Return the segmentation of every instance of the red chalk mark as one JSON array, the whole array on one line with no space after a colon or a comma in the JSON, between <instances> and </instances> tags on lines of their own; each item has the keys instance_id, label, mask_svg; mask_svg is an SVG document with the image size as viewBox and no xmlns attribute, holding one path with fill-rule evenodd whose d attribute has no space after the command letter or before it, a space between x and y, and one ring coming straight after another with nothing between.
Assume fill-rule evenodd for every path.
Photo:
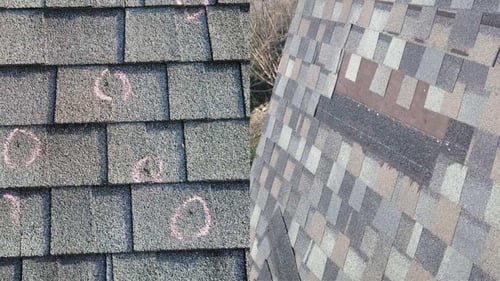
<instances>
[{"instance_id":1,"label":"red chalk mark","mask_svg":"<svg viewBox=\"0 0 500 281\"><path fill-rule=\"evenodd\" d=\"M134 166L132 170L132 174L134 182L138 183L142 183L145 182L143 175L143 173L145 170L146 165L151 161L151 157L150 156L146 156L138 161ZM158 156L156 159L156 164L157 162L158 169L157 173L151 175L153 182L161 182L163 178L164 169L163 165L163 161L161 157Z\"/></svg>"},{"instance_id":2,"label":"red chalk mark","mask_svg":"<svg viewBox=\"0 0 500 281\"><path fill-rule=\"evenodd\" d=\"M176 208L173 215L171 219L171 234L179 240L190 240L204 236L208 234L210 230L211 226L211 215L206 201L198 195L194 195L183 202L180 206ZM180 216L181 211L194 201L199 201L202 205L205 219L204 221L204 225L200 228L198 232L192 235L185 237L178 228L178 220Z\"/></svg>"},{"instance_id":3,"label":"red chalk mark","mask_svg":"<svg viewBox=\"0 0 500 281\"><path fill-rule=\"evenodd\" d=\"M12 219L18 226L20 223L21 203L19 198L16 196L9 193L5 193L3 196L3 198L10 201L11 203L11 211Z\"/></svg>"},{"instance_id":4,"label":"red chalk mark","mask_svg":"<svg viewBox=\"0 0 500 281\"><path fill-rule=\"evenodd\" d=\"M28 130L20 129L16 128L8 135L4 142L3 147L3 155L4 161L9 168L27 167L32 164L41 153L41 142L37 136L32 132ZM34 142L34 147L30 156L25 163L15 163L10 157L9 150L10 152L11 143L13 139L17 134L22 134L29 137Z\"/></svg>"},{"instance_id":5,"label":"red chalk mark","mask_svg":"<svg viewBox=\"0 0 500 281\"><path fill-rule=\"evenodd\" d=\"M121 97L123 101L127 101L133 94L132 92L132 88L129 80L126 74L119 70L116 70L113 75L113 76L121 80L123 86L122 91L122 95ZM98 98L99 98L106 101L113 102L113 98L103 93L100 88L103 77L111 75L110 69L106 69L101 72L101 73L99 77L97 77L94 83L94 92Z\"/></svg>"}]
</instances>

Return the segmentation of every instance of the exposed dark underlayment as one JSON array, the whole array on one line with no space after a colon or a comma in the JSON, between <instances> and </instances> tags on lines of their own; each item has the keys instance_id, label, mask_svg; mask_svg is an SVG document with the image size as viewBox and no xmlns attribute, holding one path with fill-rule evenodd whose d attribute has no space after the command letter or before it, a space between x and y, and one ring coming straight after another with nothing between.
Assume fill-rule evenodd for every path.
<instances>
[{"instance_id":1,"label":"exposed dark underlayment","mask_svg":"<svg viewBox=\"0 0 500 281\"><path fill-rule=\"evenodd\" d=\"M447 131L444 142L407 126L369 108L364 105L344 96L335 93L331 99L321 96L316 110L315 117L354 141L359 142L366 150L375 154L405 173L421 185L428 186L439 154L442 153L449 158L464 164L465 159L472 137L472 127L457 121L452 122Z\"/></svg>"}]
</instances>

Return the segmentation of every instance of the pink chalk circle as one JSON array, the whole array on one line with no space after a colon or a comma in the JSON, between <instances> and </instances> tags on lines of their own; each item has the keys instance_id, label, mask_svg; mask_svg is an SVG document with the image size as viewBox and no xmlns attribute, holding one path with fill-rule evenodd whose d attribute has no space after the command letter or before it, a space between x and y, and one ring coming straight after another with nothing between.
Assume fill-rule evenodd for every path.
<instances>
[{"instance_id":1,"label":"pink chalk circle","mask_svg":"<svg viewBox=\"0 0 500 281\"><path fill-rule=\"evenodd\" d=\"M199 9L198 11L194 12L189 12L185 11L184 13L185 19L187 22L193 23L197 21L201 20L201 16L203 15L205 10L203 9ZM204 5L209 5L209 1L205 1Z\"/></svg>"},{"instance_id":2,"label":"pink chalk circle","mask_svg":"<svg viewBox=\"0 0 500 281\"><path fill-rule=\"evenodd\" d=\"M183 202L180 206L175 209L174 213L171 218L171 234L179 240L187 240L189 241L200 237L205 236L209 233L211 226L211 222L212 220L209 208L207 203L204 199L197 195L194 195ZM186 236L179 230L178 225L178 221L182 210L186 208L189 204L196 201L198 201L202 205L204 214L204 225L194 234Z\"/></svg>"},{"instance_id":3,"label":"pink chalk circle","mask_svg":"<svg viewBox=\"0 0 500 281\"><path fill-rule=\"evenodd\" d=\"M20 129L16 128L11 132L9 134L5 140L3 146L3 155L4 161L9 168L14 168L27 167L31 165L37 158L41 152L41 142L37 136L32 132L28 130ZM24 163L17 163L11 159L10 154L11 145L13 138L18 134L22 134L28 137L32 140L34 146L29 157Z\"/></svg>"},{"instance_id":4,"label":"pink chalk circle","mask_svg":"<svg viewBox=\"0 0 500 281\"><path fill-rule=\"evenodd\" d=\"M126 102L132 95L132 88L129 80L126 74L119 70L115 70L113 76L117 78L121 81L122 85L122 94L121 99ZM113 102L113 98L110 96L104 94L100 88L102 81L105 76L110 76L111 72L107 68L101 72L100 77L97 77L94 83L94 92L99 99L110 102Z\"/></svg>"},{"instance_id":5,"label":"pink chalk circle","mask_svg":"<svg viewBox=\"0 0 500 281\"><path fill-rule=\"evenodd\" d=\"M144 169L149 162L151 161L151 156L147 156L137 161L132 170L132 175L134 182L138 183L142 183L145 182L143 174ZM159 155L156 159L156 163L158 167L158 171L154 174L150 175L152 179L153 182L161 182L163 178L164 169L163 164L163 160Z\"/></svg>"},{"instance_id":6,"label":"pink chalk circle","mask_svg":"<svg viewBox=\"0 0 500 281\"><path fill-rule=\"evenodd\" d=\"M11 213L12 219L18 226L20 223L21 203L19 197L11 194L9 193L5 193L3 196L3 198L10 201L11 203Z\"/></svg>"}]
</instances>

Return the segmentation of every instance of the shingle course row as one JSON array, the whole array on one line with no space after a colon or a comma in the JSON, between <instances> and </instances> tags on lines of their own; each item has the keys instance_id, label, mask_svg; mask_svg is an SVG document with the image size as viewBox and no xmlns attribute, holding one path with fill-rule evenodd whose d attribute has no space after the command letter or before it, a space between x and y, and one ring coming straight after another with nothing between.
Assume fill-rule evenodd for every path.
<instances>
[{"instance_id":1,"label":"shingle course row","mask_svg":"<svg viewBox=\"0 0 500 281\"><path fill-rule=\"evenodd\" d=\"M78 66L48 67L6 67L0 69L0 125L27 125L59 123L77 123L154 121L169 120L239 118L245 117L245 104L249 105L249 100L244 99L240 67L239 63L194 63L190 64L174 63L166 66L158 65L132 66Z\"/></svg>"},{"instance_id":2,"label":"shingle course row","mask_svg":"<svg viewBox=\"0 0 500 281\"><path fill-rule=\"evenodd\" d=\"M189 5L213 5L217 2L226 4L239 3L248 4L249 0L222 0L218 1L212 0L44 0L2 0L0 3L0 8L41 8L45 7L50 8L63 8L86 7L98 8L115 7L136 7L147 6L170 5L186 6Z\"/></svg>"},{"instance_id":3,"label":"shingle course row","mask_svg":"<svg viewBox=\"0 0 500 281\"><path fill-rule=\"evenodd\" d=\"M68 254L125 253L133 251L148 251L190 249L218 249L243 248L247 246L249 204L248 199L248 185L243 183L226 183L208 184L178 184L133 186L130 190L128 186L105 187L70 187L54 188L50 191L33 191L19 192L7 190L1 193L0 204L1 213L0 218L0 257L39 256L50 254L54 256Z\"/></svg>"},{"instance_id":4,"label":"shingle course row","mask_svg":"<svg viewBox=\"0 0 500 281\"><path fill-rule=\"evenodd\" d=\"M88 10L0 10L0 64L8 65L15 64L40 64L59 65L132 62L193 61L207 61L212 59L211 49L213 49L213 60L248 60L248 12L240 7L183 8L164 7L160 8L128 8L124 11L116 9L86 11Z\"/></svg>"},{"instance_id":5,"label":"shingle course row","mask_svg":"<svg viewBox=\"0 0 500 281\"><path fill-rule=\"evenodd\" d=\"M98 185L107 183L116 184L151 182L173 182L219 180L244 180L248 178L249 163L247 158L248 136L248 128L245 120L229 120L225 121L174 123L143 123L111 124L106 127L77 126L70 129L62 127L0 127L0 138L2 145L0 164L0 188L14 187Z\"/></svg>"}]
</instances>

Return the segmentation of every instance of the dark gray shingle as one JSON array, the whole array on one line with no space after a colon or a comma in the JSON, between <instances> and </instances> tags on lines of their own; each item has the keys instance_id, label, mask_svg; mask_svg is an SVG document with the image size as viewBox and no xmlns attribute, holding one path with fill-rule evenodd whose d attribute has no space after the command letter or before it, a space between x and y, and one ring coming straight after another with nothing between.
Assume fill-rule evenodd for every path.
<instances>
[{"instance_id":1,"label":"dark gray shingle","mask_svg":"<svg viewBox=\"0 0 500 281\"><path fill-rule=\"evenodd\" d=\"M164 8L143 8L139 9L128 9L126 13L126 25L125 38L126 42L125 61L129 62L148 61L197 61L210 59L210 48L209 44L205 10L200 8L188 8L184 9Z\"/></svg>"},{"instance_id":2,"label":"dark gray shingle","mask_svg":"<svg viewBox=\"0 0 500 281\"><path fill-rule=\"evenodd\" d=\"M47 64L79 64L114 63L122 61L122 53L123 13L117 10L97 11L62 11L44 12L47 44L46 49L47 52L46 59Z\"/></svg>"},{"instance_id":3,"label":"dark gray shingle","mask_svg":"<svg viewBox=\"0 0 500 281\"><path fill-rule=\"evenodd\" d=\"M171 109L170 114L171 119L208 119L233 118L244 117L244 104L242 91L239 64L203 64L174 64L167 67L168 78L169 100Z\"/></svg>"},{"instance_id":4,"label":"dark gray shingle","mask_svg":"<svg viewBox=\"0 0 500 281\"><path fill-rule=\"evenodd\" d=\"M132 187L132 198L134 229L134 251L150 251L180 249L217 249L240 248L246 247L248 238L249 206L247 184L186 184L145 186Z\"/></svg>"},{"instance_id":5,"label":"dark gray shingle","mask_svg":"<svg viewBox=\"0 0 500 281\"><path fill-rule=\"evenodd\" d=\"M185 154L182 139L182 130L180 124L154 123L149 125L142 123L137 123L133 124L117 124L108 126L108 161L109 181L114 184L146 182L177 182L185 180Z\"/></svg>"},{"instance_id":6,"label":"dark gray shingle","mask_svg":"<svg viewBox=\"0 0 500 281\"><path fill-rule=\"evenodd\" d=\"M122 67L59 67L57 77L57 95L55 115L55 123L119 122L128 121L148 121L163 120L168 118L168 105L166 101L166 76L164 67L156 67L152 66L144 67L126 66Z\"/></svg>"},{"instance_id":7,"label":"dark gray shingle","mask_svg":"<svg viewBox=\"0 0 500 281\"><path fill-rule=\"evenodd\" d=\"M122 252L131 250L130 204L129 191L127 187L100 188L82 187L71 187L67 188L52 189L51 216L51 254L67 254L113 252Z\"/></svg>"},{"instance_id":8,"label":"dark gray shingle","mask_svg":"<svg viewBox=\"0 0 500 281\"><path fill-rule=\"evenodd\" d=\"M248 125L245 119L240 121L224 121L202 122L189 122L185 124L185 135L187 166L188 180L192 181L199 180L231 180L248 179L249 166L248 157Z\"/></svg>"},{"instance_id":9,"label":"dark gray shingle","mask_svg":"<svg viewBox=\"0 0 500 281\"><path fill-rule=\"evenodd\" d=\"M208 7L208 21L210 33L210 37L213 55L214 60L249 60L249 47L250 24L249 13L240 7L233 7L227 6L225 7Z\"/></svg>"}]
</instances>

